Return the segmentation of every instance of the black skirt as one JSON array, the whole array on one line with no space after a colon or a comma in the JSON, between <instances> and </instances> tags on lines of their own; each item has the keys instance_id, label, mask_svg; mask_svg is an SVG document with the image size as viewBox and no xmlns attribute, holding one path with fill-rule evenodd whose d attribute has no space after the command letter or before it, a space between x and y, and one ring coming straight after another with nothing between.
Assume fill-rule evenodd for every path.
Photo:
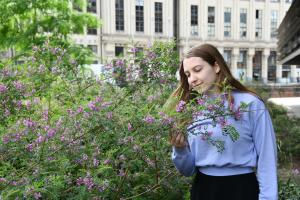
<instances>
[{"instance_id":1,"label":"black skirt","mask_svg":"<svg viewBox=\"0 0 300 200\"><path fill-rule=\"evenodd\" d=\"M250 173L238 175L226 176L212 176L206 175L200 172L198 172L193 182L191 190L191 200L258 200L259 190L258 182L255 173Z\"/></svg>"}]
</instances>

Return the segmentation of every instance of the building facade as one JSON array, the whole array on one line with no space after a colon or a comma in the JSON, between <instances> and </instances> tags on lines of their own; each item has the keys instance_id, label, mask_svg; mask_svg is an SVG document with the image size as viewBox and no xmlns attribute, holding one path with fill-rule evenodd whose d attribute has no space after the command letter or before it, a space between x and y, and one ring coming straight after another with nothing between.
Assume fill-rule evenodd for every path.
<instances>
[{"instance_id":1,"label":"building facade","mask_svg":"<svg viewBox=\"0 0 300 200\"><path fill-rule=\"evenodd\" d=\"M102 26L98 29L87 29L86 34L73 36L75 42L89 47L94 51L98 58L95 62L104 63L106 59L110 59L119 55L126 54L126 45L133 43L135 47L142 48L155 40L167 41L176 39L179 52L181 56L189 49L194 46L204 43L210 43L216 46L223 55L231 70L235 77L242 80L256 80L266 82L288 82L296 80L294 71L298 68L293 66L280 65L278 61L277 44L277 29L285 15L291 4L291 0L89 0L86 11L96 14L102 21Z\"/></svg>"}]
</instances>

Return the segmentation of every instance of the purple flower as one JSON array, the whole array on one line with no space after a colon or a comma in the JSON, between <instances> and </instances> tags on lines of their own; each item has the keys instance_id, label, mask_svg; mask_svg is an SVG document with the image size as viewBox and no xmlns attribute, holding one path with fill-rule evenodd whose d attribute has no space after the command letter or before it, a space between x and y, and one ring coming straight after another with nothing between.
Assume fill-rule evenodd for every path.
<instances>
[{"instance_id":1,"label":"purple flower","mask_svg":"<svg viewBox=\"0 0 300 200\"><path fill-rule=\"evenodd\" d=\"M151 124L155 122L155 118L150 115L147 116L143 119L146 123Z\"/></svg>"},{"instance_id":2,"label":"purple flower","mask_svg":"<svg viewBox=\"0 0 300 200\"><path fill-rule=\"evenodd\" d=\"M44 120L48 120L49 112L47 109L43 111L42 115Z\"/></svg>"},{"instance_id":3,"label":"purple flower","mask_svg":"<svg viewBox=\"0 0 300 200\"><path fill-rule=\"evenodd\" d=\"M40 134L36 140L37 143L41 143L45 140L44 136L41 135Z\"/></svg>"},{"instance_id":4,"label":"purple flower","mask_svg":"<svg viewBox=\"0 0 300 200\"><path fill-rule=\"evenodd\" d=\"M9 142L10 142L10 140L9 136L5 135L4 135L2 139L3 143L6 144Z\"/></svg>"},{"instance_id":5,"label":"purple flower","mask_svg":"<svg viewBox=\"0 0 300 200\"><path fill-rule=\"evenodd\" d=\"M51 129L49 130L48 130L47 134L48 138L51 138L55 136L56 132L56 130L55 129Z\"/></svg>"},{"instance_id":6,"label":"purple flower","mask_svg":"<svg viewBox=\"0 0 300 200\"><path fill-rule=\"evenodd\" d=\"M6 86L0 83L0 93L4 93L8 90Z\"/></svg>"},{"instance_id":7,"label":"purple flower","mask_svg":"<svg viewBox=\"0 0 300 200\"><path fill-rule=\"evenodd\" d=\"M107 116L108 119L112 119L113 115L113 113L112 112L108 112L106 116Z\"/></svg>"},{"instance_id":8,"label":"purple flower","mask_svg":"<svg viewBox=\"0 0 300 200\"><path fill-rule=\"evenodd\" d=\"M99 164L99 160L98 160L94 158L93 161L94 168L95 166L96 168Z\"/></svg>"},{"instance_id":9,"label":"purple flower","mask_svg":"<svg viewBox=\"0 0 300 200\"><path fill-rule=\"evenodd\" d=\"M128 123L128 127L127 125L128 129L128 131L132 131L133 129L132 125L130 124L132 123Z\"/></svg>"},{"instance_id":10,"label":"purple flower","mask_svg":"<svg viewBox=\"0 0 300 200\"><path fill-rule=\"evenodd\" d=\"M20 91L22 91L24 89L24 85L20 82L18 81L14 81L13 83L15 88Z\"/></svg>"},{"instance_id":11,"label":"purple flower","mask_svg":"<svg viewBox=\"0 0 300 200\"><path fill-rule=\"evenodd\" d=\"M198 99L197 102L199 105L204 105L205 101L202 99Z\"/></svg>"},{"instance_id":12,"label":"purple flower","mask_svg":"<svg viewBox=\"0 0 300 200\"><path fill-rule=\"evenodd\" d=\"M31 152L33 150L34 144L31 143L27 145L26 149Z\"/></svg>"},{"instance_id":13,"label":"purple flower","mask_svg":"<svg viewBox=\"0 0 300 200\"><path fill-rule=\"evenodd\" d=\"M63 135L61 135L60 140L61 141L63 142L65 140L65 136Z\"/></svg>"},{"instance_id":14,"label":"purple flower","mask_svg":"<svg viewBox=\"0 0 300 200\"><path fill-rule=\"evenodd\" d=\"M88 160L88 156L85 154L83 154L82 159L83 160L85 161Z\"/></svg>"},{"instance_id":15,"label":"purple flower","mask_svg":"<svg viewBox=\"0 0 300 200\"><path fill-rule=\"evenodd\" d=\"M11 114L9 110L7 109L5 109L5 114L4 112L5 117L7 117Z\"/></svg>"},{"instance_id":16,"label":"purple flower","mask_svg":"<svg viewBox=\"0 0 300 200\"><path fill-rule=\"evenodd\" d=\"M119 172L118 176L122 176L121 177L125 176L125 173L123 169L120 169Z\"/></svg>"},{"instance_id":17,"label":"purple flower","mask_svg":"<svg viewBox=\"0 0 300 200\"><path fill-rule=\"evenodd\" d=\"M147 56L151 61L151 59L155 59L156 58L156 54L153 52L148 52Z\"/></svg>"},{"instance_id":18,"label":"purple flower","mask_svg":"<svg viewBox=\"0 0 300 200\"><path fill-rule=\"evenodd\" d=\"M43 198L42 197L42 196L40 192L35 192L34 194L34 198L37 199Z\"/></svg>"},{"instance_id":19,"label":"purple flower","mask_svg":"<svg viewBox=\"0 0 300 200\"><path fill-rule=\"evenodd\" d=\"M31 108L31 103L32 102L28 101L27 100L26 105L27 110L30 110Z\"/></svg>"},{"instance_id":20,"label":"purple flower","mask_svg":"<svg viewBox=\"0 0 300 200\"><path fill-rule=\"evenodd\" d=\"M89 106L90 110L95 111L99 111L99 109L96 105L95 102L91 101L93 102L89 102L88 104L88 108Z\"/></svg>"},{"instance_id":21,"label":"purple flower","mask_svg":"<svg viewBox=\"0 0 300 200\"><path fill-rule=\"evenodd\" d=\"M298 169L293 169L292 171L292 175L295 176L299 175L299 173L300 173Z\"/></svg>"},{"instance_id":22,"label":"purple flower","mask_svg":"<svg viewBox=\"0 0 300 200\"><path fill-rule=\"evenodd\" d=\"M106 108L112 105L112 102L105 102L103 103L102 103L101 107L104 108Z\"/></svg>"},{"instance_id":23,"label":"purple flower","mask_svg":"<svg viewBox=\"0 0 300 200\"><path fill-rule=\"evenodd\" d=\"M35 123L30 119L24 119L23 122L24 125L29 128L33 128L35 125Z\"/></svg>"},{"instance_id":24,"label":"purple flower","mask_svg":"<svg viewBox=\"0 0 300 200\"><path fill-rule=\"evenodd\" d=\"M241 111L239 106L238 109L234 112L234 116L236 120L242 119L241 118L242 116Z\"/></svg>"},{"instance_id":25,"label":"purple flower","mask_svg":"<svg viewBox=\"0 0 300 200\"><path fill-rule=\"evenodd\" d=\"M185 109L186 103L186 102L181 100L181 102L180 100L176 107L176 112L181 112Z\"/></svg>"},{"instance_id":26,"label":"purple flower","mask_svg":"<svg viewBox=\"0 0 300 200\"><path fill-rule=\"evenodd\" d=\"M86 112L83 113L84 118L89 118L90 116L90 114Z\"/></svg>"},{"instance_id":27,"label":"purple flower","mask_svg":"<svg viewBox=\"0 0 300 200\"><path fill-rule=\"evenodd\" d=\"M208 105L207 107L208 111L213 111L215 107L214 105Z\"/></svg>"},{"instance_id":28,"label":"purple flower","mask_svg":"<svg viewBox=\"0 0 300 200\"><path fill-rule=\"evenodd\" d=\"M110 159L105 159L107 160L104 160L103 164L107 165L110 164L111 160L110 162Z\"/></svg>"},{"instance_id":29,"label":"purple flower","mask_svg":"<svg viewBox=\"0 0 300 200\"><path fill-rule=\"evenodd\" d=\"M116 66L119 67L125 66L124 65L124 60L120 59L119 58L116 62Z\"/></svg>"},{"instance_id":30,"label":"purple flower","mask_svg":"<svg viewBox=\"0 0 300 200\"><path fill-rule=\"evenodd\" d=\"M8 181L6 179L1 177L0 179L0 183L6 183Z\"/></svg>"},{"instance_id":31,"label":"purple flower","mask_svg":"<svg viewBox=\"0 0 300 200\"><path fill-rule=\"evenodd\" d=\"M129 50L133 53L134 53L138 52L138 48L137 48L134 47Z\"/></svg>"}]
</instances>

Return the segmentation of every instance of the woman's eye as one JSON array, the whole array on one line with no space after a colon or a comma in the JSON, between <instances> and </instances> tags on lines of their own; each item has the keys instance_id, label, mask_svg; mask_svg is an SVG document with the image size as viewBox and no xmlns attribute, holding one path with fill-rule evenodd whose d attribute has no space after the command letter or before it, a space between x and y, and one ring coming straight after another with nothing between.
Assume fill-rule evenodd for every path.
<instances>
[{"instance_id":1,"label":"woman's eye","mask_svg":"<svg viewBox=\"0 0 300 200\"><path fill-rule=\"evenodd\" d=\"M197 68L193 70L196 72L200 72L201 70L201 68Z\"/></svg>"}]
</instances>

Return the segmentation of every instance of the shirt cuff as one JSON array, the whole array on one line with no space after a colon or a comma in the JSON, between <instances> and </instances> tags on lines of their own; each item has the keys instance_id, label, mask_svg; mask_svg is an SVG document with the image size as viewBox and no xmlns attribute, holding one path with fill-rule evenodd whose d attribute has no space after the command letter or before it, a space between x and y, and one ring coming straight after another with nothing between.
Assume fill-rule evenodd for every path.
<instances>
[{"instance_id":1,"label":"shirt cuff","mask_svg":"<svg viewBox=\"0 0 300 200\"><path fill-rule=\"evenodd\" d=\"M190 151L190 150L188 146L183 147L179 148L181 147L177 147L173 146L173 150L176 155L185 155L191 152Z\"/></svg>"}]
</instances>

